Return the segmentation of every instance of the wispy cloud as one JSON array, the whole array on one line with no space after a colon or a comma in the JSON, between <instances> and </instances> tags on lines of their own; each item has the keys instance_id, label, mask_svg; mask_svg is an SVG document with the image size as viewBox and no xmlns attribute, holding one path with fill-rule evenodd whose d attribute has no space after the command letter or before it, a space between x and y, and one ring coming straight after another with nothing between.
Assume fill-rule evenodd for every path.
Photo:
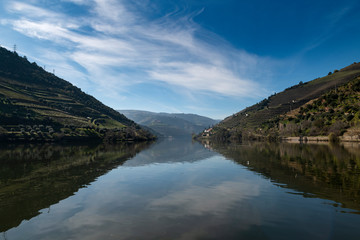
<instances>
[{"instance_id":1,"label":"wispy cloud","mask_svg":"<svg viewBox=\"0 0 360 240\"><path fill-rule=\"evenodd\" d=\"M88 12L80 17L69 15L66 11L50 10L41 5L41 1L34 1L30 4L18 1L9 3L7 10L13 15L1 23L11 25L13 29L27 36L53 42L67 50L65 57L71 62L75 62L83 67L90 81L99 84L102 88L115 90L117 86L128 86L132 84L160 82L185 89L193 93L214 93L226 96L257 97L264 94L263 89L256 83L250 77L258 66L265 60L235 49L212 33L208 33L192 20L195 15L201 13L201 9L196 13L183 13L169 14L157 19L149 19L142 9L138 9L129 2L112 0L107 1L99 0L86 1L78 0L63 0L59 2L69 2L80 5L86 5ZM202 38L198 35L207 36Z\"/></svg>"}]
</instances>

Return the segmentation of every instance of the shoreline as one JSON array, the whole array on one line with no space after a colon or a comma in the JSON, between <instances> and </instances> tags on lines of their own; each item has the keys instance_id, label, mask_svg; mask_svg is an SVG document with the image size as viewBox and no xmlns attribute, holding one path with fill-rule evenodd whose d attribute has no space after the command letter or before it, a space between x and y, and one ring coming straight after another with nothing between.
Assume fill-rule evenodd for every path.
<instances>
[{"instance_id":1,"label":"shoreline","mask_svg":"<svg viewBox=\"0 0 360 240\"><path fill-rule=\"evenodd\" d=\"M307 143L307 142L311 143L318 142L322 142L326 143L327 142L331 142L328 136L307 136L303 137L281 137L280 140L284 142L295 143ZM338 139L339 142L347 142L360 143L360 137L358 136L342 136L338 137Z\"/></svg>"}]
</instances>

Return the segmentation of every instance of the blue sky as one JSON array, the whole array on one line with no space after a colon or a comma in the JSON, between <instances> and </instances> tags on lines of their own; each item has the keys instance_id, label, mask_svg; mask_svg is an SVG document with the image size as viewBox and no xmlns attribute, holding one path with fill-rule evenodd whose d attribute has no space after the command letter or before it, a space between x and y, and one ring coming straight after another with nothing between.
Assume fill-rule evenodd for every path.
<instances>
[{"instance_id":1,"label":"blue sky","mask_svg":"<svg viewBox=\"0 0 360 240\"><path fill-rule=\"evenodd\" d=\"M39 0L3 0L0 4L0 45L12 49L16 43L18 53L37 63L56 75L69 81L114 109L134 109L158 112L177 112L194 113L214 118L221 119L301 81L305 82L325 75L329 72L360 61L360 4L358 0L329 1L321 0L283 1L253 0L249 1L233 0L82 0L55 0L51 1Z\"/></svg>"}]
</instances>

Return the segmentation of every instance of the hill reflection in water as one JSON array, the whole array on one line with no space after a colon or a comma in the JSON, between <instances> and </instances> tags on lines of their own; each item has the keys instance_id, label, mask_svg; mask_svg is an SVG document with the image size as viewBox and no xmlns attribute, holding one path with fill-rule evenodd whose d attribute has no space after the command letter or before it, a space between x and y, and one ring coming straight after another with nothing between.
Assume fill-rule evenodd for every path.
<instances>
[{"instance_id":1,"label":"hill reflection in water","mask_svg":"<svg viewBox=\"0 0 360 240\"><path fill-rule=\"evenodd\" d=\"M274 144L257 143L236 145L207 143L205 147L188 139L164 139L150 146L130 145L81 147L77 146L62 147L58 146L4 149L0 153L2 163L0 192L1 216L1 229L8 240L15 239L320 239L356 239L360 233L360 219L359 210L359 149L355 147L316 145ZM25 153L25 158L19 156Z\"/></svg>"},{"instance_id":2,"label":"hill reflection in water","mask_svg":"<svg viewBox=\"0 0 360 240\"><path fill-rule=\"evenodd\" d=\"M235 144L210 144L215 150L233 161L246 167L251 170L259 173L272 181L282 187L293 189L292 193L300 194L306 197L318 197L333 200L342 204L342 207L354 209L357 214L360 210L360 146L357 144L346 143L345 145L313 144L270 143L250 143L241 145Z\"/></svg>"},{"instance_id":3,"label":"hill reflection in water","mask_svg":"<svg viewBox=\"0 0 360 240\"><path fill-rule=\"evenodd\" d=\"M57 145L48 144L44 145L37 145L3 146L0 149L0 231L2 232L17 226L24 220L28 220L40 214L39 210L46 208L58 202L71 196L81 188L85 187L102 175L123 163L134 156L143 149L148 147L149 144L144 143L136 144L98 145L83 146Z\"/></svg>"}]
</instances>

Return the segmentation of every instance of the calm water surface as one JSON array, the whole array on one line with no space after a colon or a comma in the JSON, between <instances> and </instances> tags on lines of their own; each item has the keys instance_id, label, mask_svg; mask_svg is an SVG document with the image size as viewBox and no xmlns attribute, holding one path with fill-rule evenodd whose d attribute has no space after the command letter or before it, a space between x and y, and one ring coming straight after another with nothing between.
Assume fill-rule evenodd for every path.
<instances>
[{"instance_id":1,"label":"calm water surface","mask_svg":"<svg viewBox=\"0 0 360 240\"><path fill-rule=\"evenodd\" d=\"M0 239L207 239L360 239L360 146L343 146L253 143L239 145L233 144L223 145L195 143L185 139L161 140L153 145L142 144L106 146L58 146L52 145L34 146L12 146L0 148Z\"/></svg>"}]
</instances>

